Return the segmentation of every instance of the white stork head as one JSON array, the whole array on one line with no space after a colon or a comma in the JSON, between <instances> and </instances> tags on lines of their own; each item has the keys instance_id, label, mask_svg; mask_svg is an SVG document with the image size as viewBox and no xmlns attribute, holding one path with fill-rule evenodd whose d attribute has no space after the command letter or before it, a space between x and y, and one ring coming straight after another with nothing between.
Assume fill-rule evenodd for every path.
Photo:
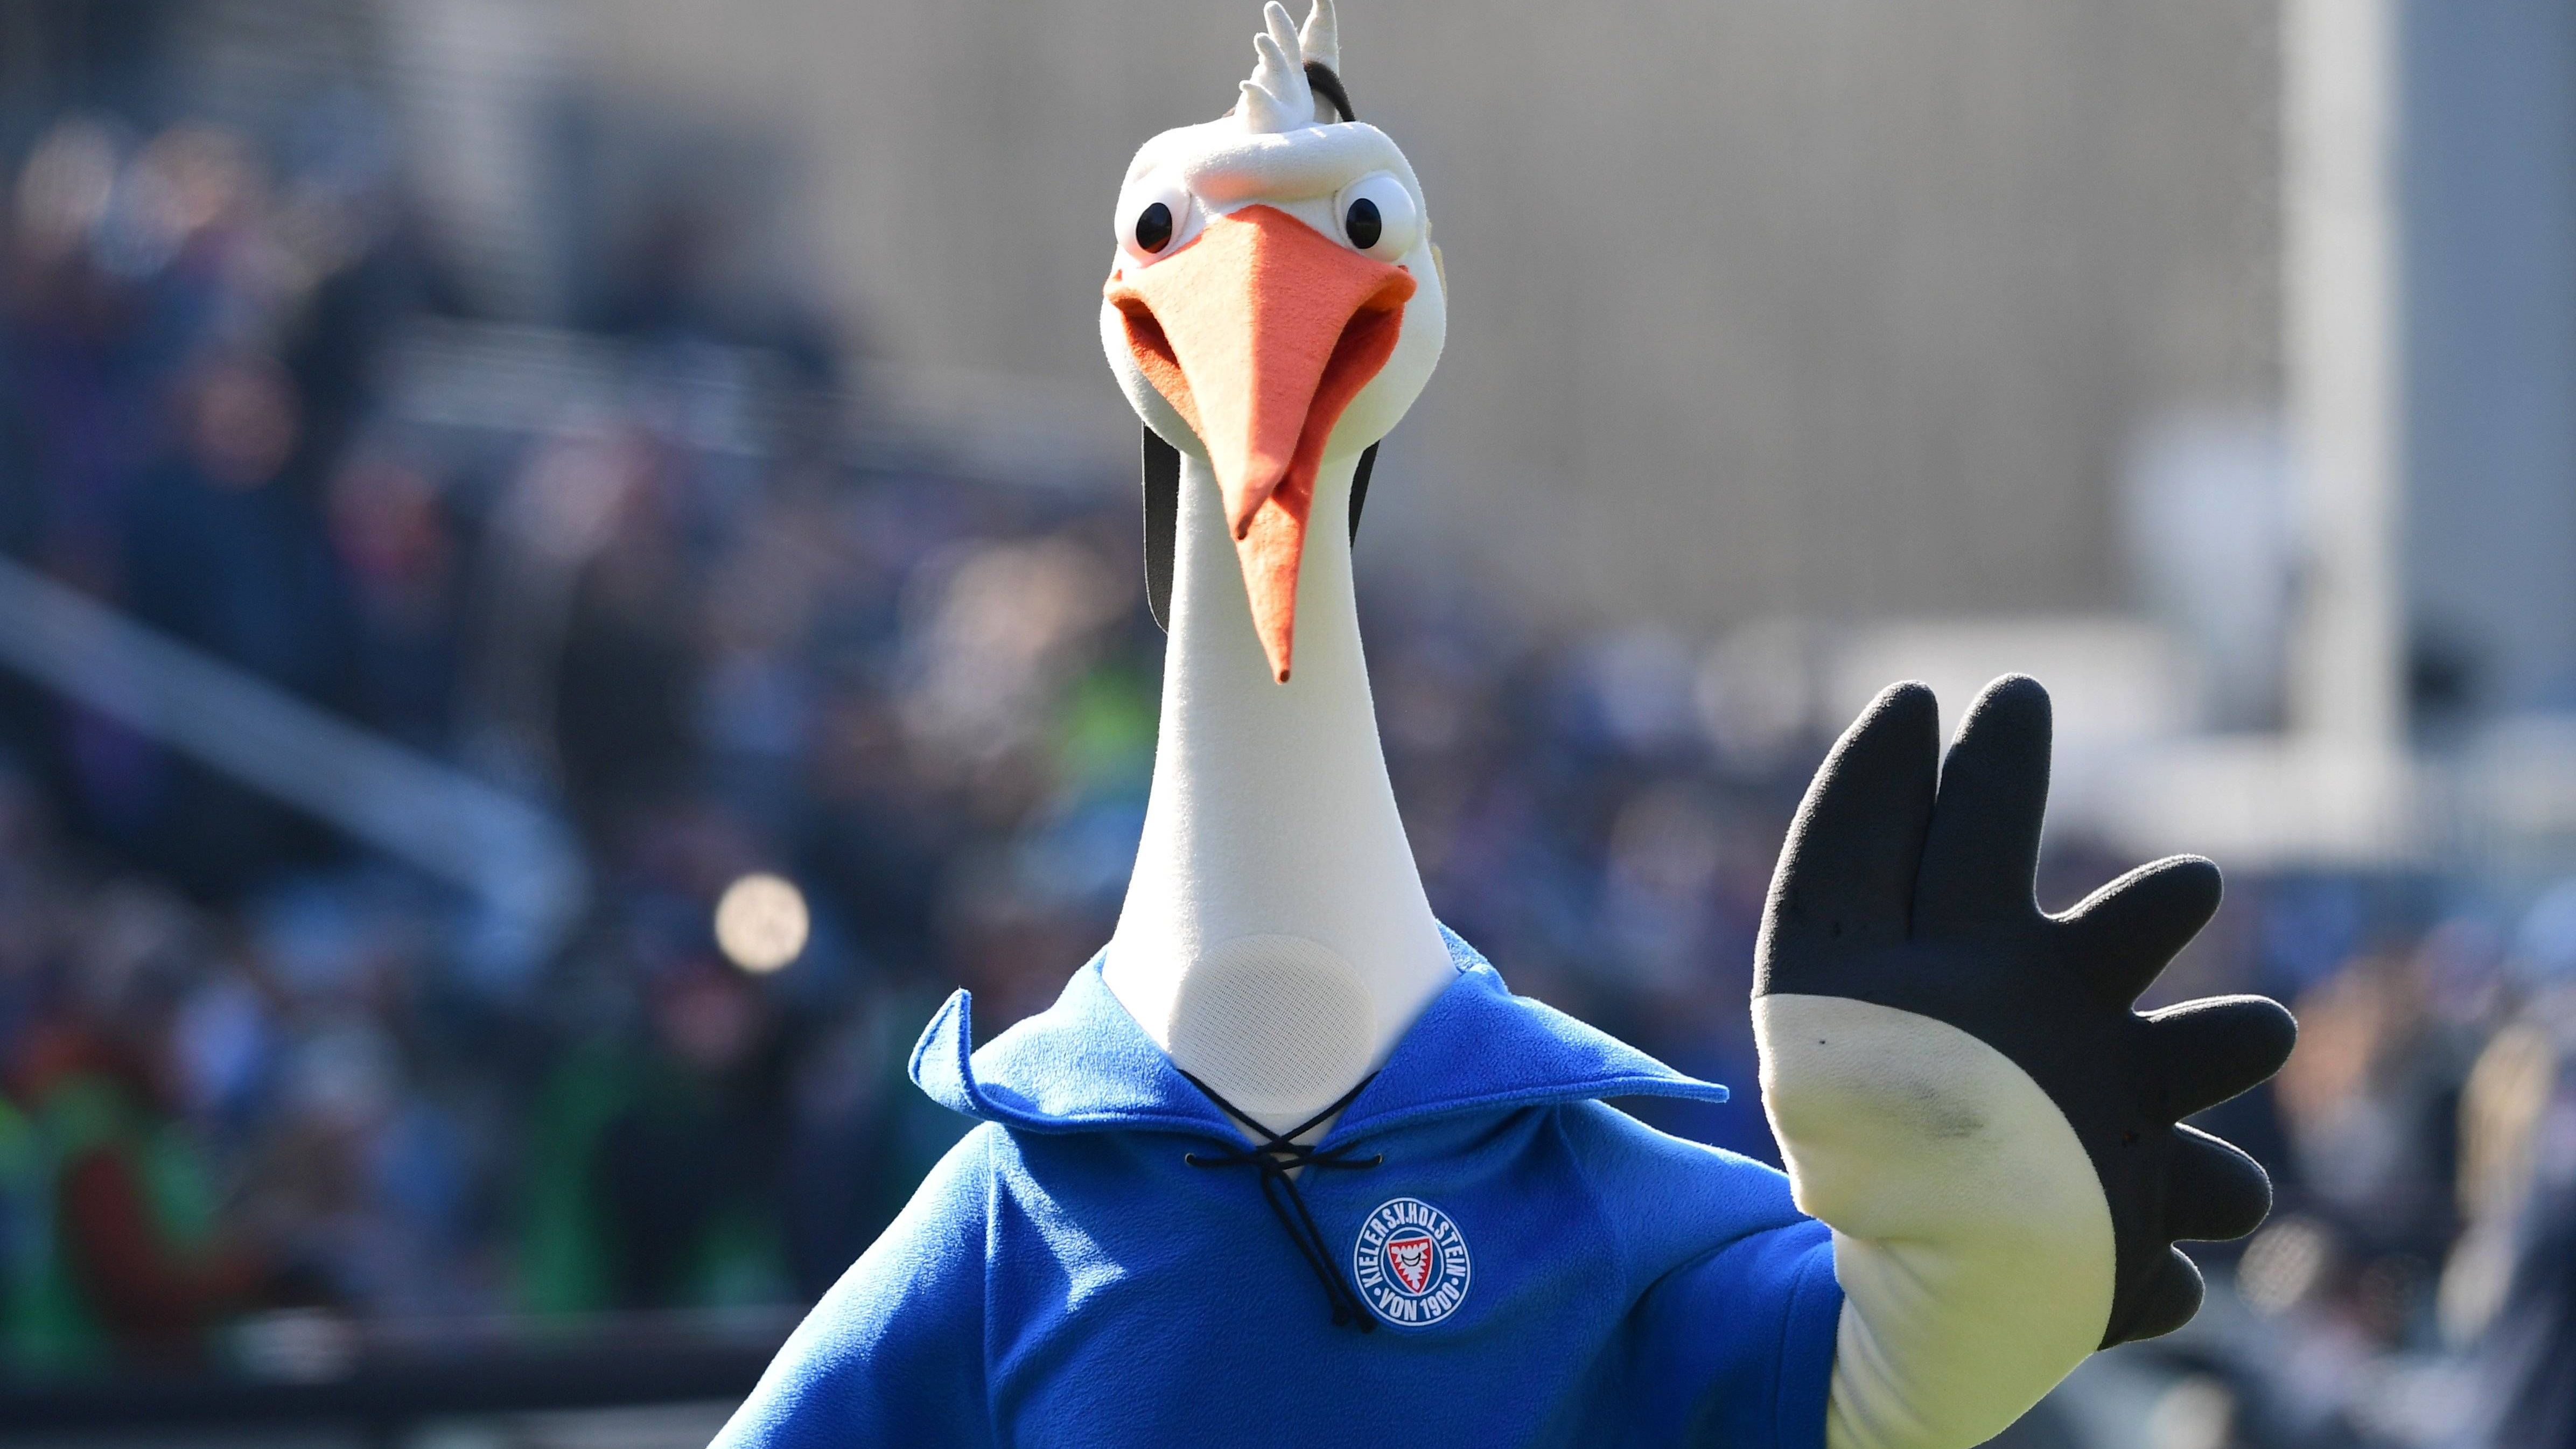
<instances>
[{"instance_id":1,"label":"white stork head","mask_svg":"<svg viewBox=\"0 0 2576 1449\"><path fill-rule=\"evenodd\" d=\"M1354 459L1392 429L1427 382L1445 339L1445 303L1420 184L1402 153L1382 131L1351 118L1338 74L1339 44L1332 0L1317 0L1301 35L1277 0L1270 0L1253 71L1228 115L1152 137L1130 163L1115 214L1117 250L1100 313L1105 350L1134 408L1155 435L1210 466L1234 537L1258 634L1277 679L1286 681L1291 664L1298 576L1318 472L1326 459Z\"/></svg>"}]
</instances>

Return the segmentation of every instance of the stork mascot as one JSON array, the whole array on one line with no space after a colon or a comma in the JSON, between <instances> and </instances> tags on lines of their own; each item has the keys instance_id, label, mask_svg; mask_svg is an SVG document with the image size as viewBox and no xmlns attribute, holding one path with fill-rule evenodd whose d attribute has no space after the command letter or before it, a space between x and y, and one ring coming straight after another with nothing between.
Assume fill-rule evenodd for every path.
<instances>
[{"instance_id":1,"label":"stork mascot","mask_svg":"<svg viewBox=\"0 0 2576 1449\"><path fill-rule=\"evenodd\" d=\"M1766 1105L1789 1173L1654 1132L1601 1099L1726 1095L1507 988L1492 966L1434 919L1385 772L1358 633L1350 552L1376 447L1423 387L1442 348L1446 297L1421 185L1394 142L1352 113L1329 0L1298 29L1275 2L1233 111L1150 139L1127 169L1100 321L1107 354L1143 423L1148 596L1171 636L1146 832L1114 937L1049 1009L972 1050L969 995L960 990L925 1030L911 1068L924 1091L979 1122L791 1338L718 1445L1675 1445L1961 1449L2004 1429L2095 1349L2176 1329L2196 1312L2203 1286L2174 1241L2242 1236L2268 1211L2269 1183L2249 1157L2178 1122L2263 1080L2287 1057L2292 1019L2264 998L2205 1000L2142 1016L2131 1005L2217 906L2217 869L2187 857L2140 868L2060 917L2034 904L2051 721L2045 691L2022 677L1989 686L1942 757L1932 695L1912 683L1887 689L1833 748L1799 810L1767 903L1752 1004Z\"/></svg>"}]
</instances>

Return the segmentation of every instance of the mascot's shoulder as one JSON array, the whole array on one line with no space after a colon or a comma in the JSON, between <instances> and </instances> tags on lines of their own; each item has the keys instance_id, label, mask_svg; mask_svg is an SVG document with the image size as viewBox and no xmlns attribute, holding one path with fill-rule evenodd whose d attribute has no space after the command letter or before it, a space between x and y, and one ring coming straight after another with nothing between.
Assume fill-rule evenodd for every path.
<instances>
[{"instance_id":1,"label":"mascot's shoulder","mask_svg":"<svg viewBox=\"0 0 2576 1449\"><path fill-rule=\"evenodd\" d=\"M1617 1235L1643 1248L1660 1242L1665 1252L1700 1252L1743 1236L1789 1226L1808 1220L1793 1202L1788 1178L1779 1170L1749 1157L1663 1133L1604 1101L1572 1103L1556 1109L1557 1129L1590 1196Z\"/></svg>"}]
</instances>

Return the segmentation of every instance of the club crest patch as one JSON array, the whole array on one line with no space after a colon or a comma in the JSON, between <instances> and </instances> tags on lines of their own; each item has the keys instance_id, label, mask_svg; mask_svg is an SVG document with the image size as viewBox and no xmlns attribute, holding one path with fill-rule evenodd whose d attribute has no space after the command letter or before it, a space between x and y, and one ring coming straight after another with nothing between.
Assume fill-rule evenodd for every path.
<instances>
[{"instance_id":1,"label":"club crest patch","mask_svg":"<svg viewBox=\"0 0 2576 1449\"><path fill-rule=\"evenodd\" d=\"M1415 1197L1398 1197L1380 1205L1364 1222L1355 1241L1353 1267L1358 1289L1381 1319L1400 1327L1419 1327L1439 1322L1456 1311L1469 1289L1472 1263L1464 1237L1448 1214Z\"/></svg>"}]
</instances>

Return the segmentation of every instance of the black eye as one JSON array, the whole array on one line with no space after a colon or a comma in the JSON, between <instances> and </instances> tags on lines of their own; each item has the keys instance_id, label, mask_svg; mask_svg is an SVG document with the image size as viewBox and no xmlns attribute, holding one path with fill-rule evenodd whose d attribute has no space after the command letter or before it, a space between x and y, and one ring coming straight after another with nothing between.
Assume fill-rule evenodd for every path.
<instances>
[{"instance_id":1,"label":"black eye","mask_svg":"<svg viewBox=\"0 0 2576 1449\"><path fill-rule=\"evenodd\" d=\"M1157 201L1146 207L1136 221L1134 234L1137 245L1146 253L1159 253L1170 243L1174 228L1174 219L1170 208L1163 202Z\"/></svg>"},{"instance_id":2,"label":"black eye","mask_svg":"<svg viewBox=\"0 0 2576 1449\"><path fill-rule=\"evenodd\" d=\"M1362 197L1351 202L1346 212L1345 223L1346 235L1355 247L1365 250L1375 246L1382 235L1382 219L1375 201Z\"/></svg>"}]
</instances>

